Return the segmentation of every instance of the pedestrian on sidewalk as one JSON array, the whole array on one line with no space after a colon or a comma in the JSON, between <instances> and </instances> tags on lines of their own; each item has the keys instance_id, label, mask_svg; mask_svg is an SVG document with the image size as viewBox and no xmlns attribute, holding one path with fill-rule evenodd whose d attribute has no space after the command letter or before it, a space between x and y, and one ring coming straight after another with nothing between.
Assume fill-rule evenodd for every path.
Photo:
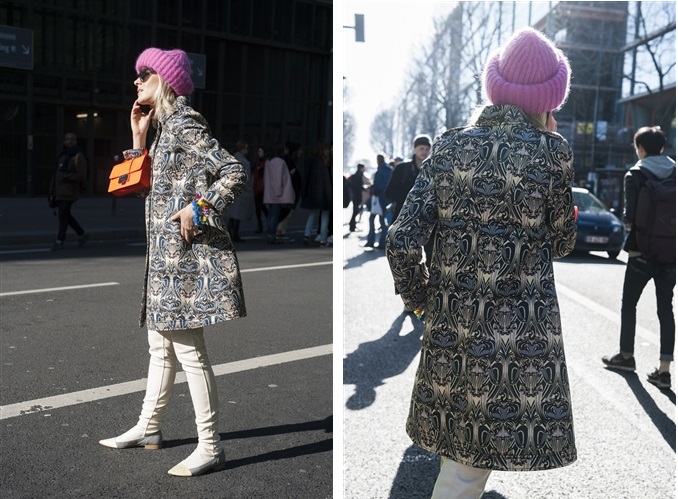
<instances>
[{"instance_id":1,"label":"pedestrian on sidewalk","mask_svg":"<svg viewBox=\"0 0 678 499\"><path fill-rule=\"evenodd\" d=\"M287 226L301 198L302 181L302 177L298 166L301 160L303 151L299 144L295 142L287 142L284 148L285 152L284 159L287 166L295 195L294 203L290 206L283 207L279 216L279 221L276 230L276 239L282 242L292 242L291 238L287 236Z\"/></svg>"},{"instance_id":2,"label":"pedestrian on sidewalk","mask_svg":"<svg viewBox=\"0 0 678 499\"><path fill-rule=\"evenodd\" d=\"M59 154L49 189L50 204L57 209L59 225L56 239L51 249L55 251L63 249L66 236L67 228L71 227L76 233L78 237L78 246L81 247L88 241L89 235L80 225L71 212L73 204L79 199L81 191L84 191L87 177L87 161L77 143L77 136L71 132L67 132L64 137L62 152Z\"/></svg>"},{"instance_id":3,"label":"pedestrian on sidewalk","mask_svg":"<svg viewBox=\"0 0 678 499\"><path fill-rule=\"evenodd\" d=\"M278 244L285 241L277 237L277 228L284 210L291 209L295 202L295 194L289 170L284 159L284 148L283 144L277 144L272 148L270 156L265 163L264 174L264 202L268 208L267 225L267 240L269 244Z\"/></svg>"},{"instance_id":4,"label":"pedestrian on sidewalk","mask_svg":"<svg viewBox=\"0 0 678 499\"><path fill-rule=\"evenodd\" d=\"M411 160L407 162L400 162L393 168L391 178L386 189L386 195L394 204L394 211L393 220L397 218L408 194L413 185L418 174L425 159L429 156L431 148L431 140L429 136L425 134L415 136L413 143L413 154Z\"/></svg>"},{"instance_id":5,"label":"pedestrian on sidewalk","mask_svg":"<svg viewBox=\"0 0 678 499\"><path fill-rule=\"evenodd\" d=\"M268 216L268 210L264 202L264 172L266 160L266 154L264 147L260 146L257 150L257 157L253 171L253 188L255 207L255 214L257 222L257 228L254 232L258 234L263 233L263 220L266 220Z\"/></svg>"},{"instance_id":6,"label":"pedestrian on sidewalk","mask_svg":"<svg viewBox=\"0 0 678 499\"><path fill-rule=\"evenodd\" d=\"M330 215L332 208L332 159L331 146L320 140L315 147L313 156L309 161L306 168L301 191L301 207L310 211L306 223L303 241L303 245L309 245L312 237L312 231L316 228L318 217L320 217L320 227L315 240L322 247L326 247L331 243L328 243Z\"/></svg>"},{"instance_id":7,"label":"pedestrian on sidewalk","mask_svg":"<svg viewBox=\"0 0 678 499\"><path fill-rule=\"evenodd\" d=\"M376 238L375 219L378 217L380 224L380 229L379 240L377 248L385 251L386 245L386 239L388 228L386 213L386 209L391 201L386 192L386 188L392 176L392 172L389 166L386 162L383 154L378 154L377 159L378 167L373 179L371 189L370 206L372 201L372 197L376 198L378 205L381 214L371 211L368 221L369 230L365 247L370 248L374 247Z\"/></svg>"},{"instance_id":8,"label":"pedestrian on sidewalk","mask_svg":"<svg viewBox=\"0 0 678 499\"><path fill-rule=\"evenodd\" d=\"M410 190L413 186L424 160L430 155L431 147L431 140L429 136L424 133L415 137L413 144L413 155L411 161L405 162L401 162L393 168L393 172L385 193L389 199L393 200L393 220L397 219L407 196ZM435 228L429 239L423 243L427 266L430 265L432 249L436 234Z\"/></svg>"},{"instance_id":9,"label":"pedestrian on sidewalk","mask_svg":"<svg viewBox=\"0 0 678 499\"><path fill-rule=\"evenodd\" d=\"M490 103L478 111L468 126L450 129L434 141L432 150L387 237L387 254L397 292L407 307L425 320L425 326L406 428L408 434L418 446L441 456L441 469L434 488L432 498L480 498L491 471L535 471L562 467L576 461L572 408L552 259L565 256L574 248L576 232L571 184L574 176L572 150L559 133L552 112L562 106L569 91L570 67L563 53L538 31L528 28L518 31L488 59L483 72L483 86ZM421 262L422 246L437 225L438 233L429 268Z\"/></svg>"},{"instance_id":10,"label":"pedestrian on sidewalk","mask_svg":"<svg viewBox=\"0 0 678 499\"><path fill-rule=\"evenodd\" d=\"M178 363L182 366L185 373L194 409L199 445L188 457L167 472L172 476L193 476L225 468L225 456L220 441L217 384L205 346L203 327L244 316L246 312L238 261L222 219L223 212L246 186L247 178L243 166L216 141L202 115L192 109L187 98L193 91L189 58L184 51L148 48L139 55L135 67L139 77L134 81L138 95L130 114L133 148L123 152L125 159L141 156L146 146L147 133L151 124L158 130L148 153L152 160L152 182L146 200L147 247L140 327L147 326L150 357L146 392L138 421L133 428L119 436L99 441L102 446L119 449L141 446L155 450L162 446L161 419L171 397Z\"/></svg>"},{"instance_id":11,"label":"pedestrian on sidewalk","mask_svg":"<svg viewBox=\"0 0 678 499\"><path fill-rule=\"evenodd\" d=\"M353 206L352 215L349 224L349 231L352 232L356 231L356 225L363 208L363 193L370 184L369 180L365 175L365 164L359 163L356 168L356 170L348 179L350 191L350 195Z\"/></svg>"},{"instance_id":12,"label":"pedestrian on sidewalk","mask_svg":"<svg viewBox=\"0 0 678 499\"><path fill-rule=\"evenodd\" d=\"M657 313L660 325L660 346L659 367L648 375L648 381L660 388L671 388L670 364L673 360L675 337L675 323L672 301L676 278L675 255L675 185L676 167L674 159L662 155L667 138L660 127L641 127L634 136L634 147L639 160L626 174L624 180L624 223L628 234L624 248L629 253L623 287L621 315L620 351L611 357L603 357L603 363L612 370L635 371L634 345L636 325L636 307L645 287L650 280L654 280L657 302ZM672 187L672 192L667 192L669 205L662 209L663 213L650 214L640 206L640 191L649 180L667 181ZM639 235L644 233L637 223L637 214L642 210L653 219L669 216L663 225L672 230L672 237L664 237L662 241L652 241L652 253L647 253L637 239ZM663 254L658 252L663 249Z\"/></svg>"}]
</instances>

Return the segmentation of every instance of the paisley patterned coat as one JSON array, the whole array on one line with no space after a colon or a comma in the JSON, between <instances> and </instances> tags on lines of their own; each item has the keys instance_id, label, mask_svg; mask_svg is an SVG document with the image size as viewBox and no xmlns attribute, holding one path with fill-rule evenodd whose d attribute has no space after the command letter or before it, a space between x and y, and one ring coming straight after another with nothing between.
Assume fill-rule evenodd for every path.
<instances>
[{"instance_id":1,"label":"paisley patterned coat","mask_svg":"<svg viewBox=\"0 0 678 499\"><path fill-rule=\"evenodd\" d=\"M571 183L573 176L571 148L560 135L536 129L518 107L505 105L485 107L475 125L449 130L436 140L399 216L388 232L387 253L397 292L409 307L421 306L425 313L425 330L406 429L413 441L423 448L469 466L497 470L543 470L565 466L576 460L571 403L552 259L565 256L573 249L576 237ZM421 260L421 249L436 226L437 233L429 273Z\"/></svg>"},{"instance_id":2,"label":"paisley patterned coat","mask_svg":"<svg viewBox=\"0 0 678 499\"><path fill-rule=\"evenodd\" d=\"M208 124L200 114L191 108L186 97L178 97L176 111L159 121L155 139L149 151L152 161L152 181L145 205L147 241L146 265L140 323L140 328L146 323L149 329L161 331L191 329L245 316L246 310L239 267L232 242L220 216L246 186L247 176L243 166L212 137ZM208 200L215 208L198 236L190 244L181 239L179 222L170 220L171 216L195 199L197 193ZM124 151L125 158L141 154L141 150Z\"/></svg>"}]
</instances>

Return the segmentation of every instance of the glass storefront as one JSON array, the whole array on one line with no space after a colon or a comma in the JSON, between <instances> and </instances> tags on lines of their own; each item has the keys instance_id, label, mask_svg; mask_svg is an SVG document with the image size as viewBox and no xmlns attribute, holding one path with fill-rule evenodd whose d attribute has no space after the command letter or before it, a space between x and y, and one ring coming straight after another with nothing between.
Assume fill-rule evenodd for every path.
<instances>
[{"instance_id":1,"label":"glass storefront","mask_svg":"<svg viewBox=\"0 0 678 499\"><path fill-rule=\"evenodd\" d=\"M240 138L250 143L250 152L255 155L257 147L296 141L308 152L317 140L331 141L331 94L332 1L312 0L208 0L201 2L186 0L131 2L122 0L58 1L20 0L0 3L0 26L30 29L33 34L33 70L2 67L0 71L0 195L45 195L64 133L74 132L89 161L88 195L105 194L108 172L122 151L130 146L129 111L135 98L134 62L145 47L180 48L203 59L204 88L197 88L191 97L193 107L204 115L218 140L228 149Z\"/></svg>"}]
</instances>

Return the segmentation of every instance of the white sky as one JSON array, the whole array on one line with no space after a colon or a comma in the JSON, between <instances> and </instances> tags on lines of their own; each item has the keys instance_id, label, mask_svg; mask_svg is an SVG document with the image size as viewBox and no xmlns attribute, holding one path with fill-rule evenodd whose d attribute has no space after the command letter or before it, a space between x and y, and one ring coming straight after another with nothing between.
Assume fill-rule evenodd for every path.
<instances>
[{"instance_id":1,"label":"white sky","mask_svg":"<svg viewBox=\"0 0 678 499\"><path fill-rule=\"evenodd\" d=\"M347 163L347 172L352 172L357 162L366 160L371 166L376 166L376 153L370 145L370 127L375 116L382 110L393 106L402 87L403 76L408 66L416 63L417 54L431 39L434 19L444 18L456 5L457 1L415 0L406 1L394 0L345 0L343 4L343 26L355 26L354 14L363 14L365 21L365 42L355 42L355 29L342 28L343 39L342 54L337 51L337 56L343 63L344 108L352 114L356 121L356 137L353 153ZM528 24L528 10L531 6L533 22L545 14L552 2L542 1L531 2L523 1L516 2L517 9L515 21L516 29ZM412 150L395 152L405 158L411 157Z\"/></svg>"},{"instance_id":2,"label":"white sky","mask_svg":"<svg viewBox=\"0 0 678 499\"><path fill-rule=\"evenodd\" d=\"M376 166L376 152L372 150L369 139L372 120L378 112L393 105L402 85L402 77L407 65L416 61L416 51L429 41L434 18L443 17L451 11L456 2L449 1L445 2L421 0L413 1L349 1L344 1L343 26L355 26L354 14L363 14L365 18L365 43L355 42L355 30L343 28L343 82L345 93L348 97L344 102L345 109L353 114L356 121L356 140L352 157L348 161L349 170L353 170L357 159L367 159ZM412 151L401 151L402 155L409 156Z\"/></svg>"}]
</instances>

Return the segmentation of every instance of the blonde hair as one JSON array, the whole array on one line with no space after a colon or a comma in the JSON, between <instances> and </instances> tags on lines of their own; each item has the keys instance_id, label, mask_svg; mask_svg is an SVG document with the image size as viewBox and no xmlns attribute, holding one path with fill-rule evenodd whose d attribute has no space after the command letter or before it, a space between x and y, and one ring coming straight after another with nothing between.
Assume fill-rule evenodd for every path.
<instances>
[{"instance_id":1,"label":"blonde hair","mask_svg":"<svg viewBox=\"0 0 678 499\"><path fill-rule=\"evenodd\" d=\"M176 107L177 94L174 91L164 79L158 74L159 84L153 96L153 100L154 118L153 116L154 125L165 116L172 113Z\"/></svg>"}]
</instances>

